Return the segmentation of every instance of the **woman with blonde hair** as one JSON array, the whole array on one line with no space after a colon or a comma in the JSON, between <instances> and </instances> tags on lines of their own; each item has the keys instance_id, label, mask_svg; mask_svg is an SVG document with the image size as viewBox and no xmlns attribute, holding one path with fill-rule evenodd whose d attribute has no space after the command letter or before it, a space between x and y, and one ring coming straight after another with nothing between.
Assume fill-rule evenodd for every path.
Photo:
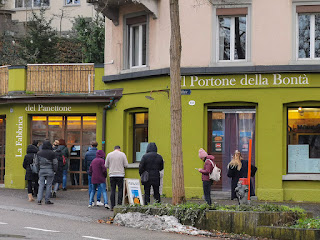
<instances>
[{"instance_id":1,"label":"woman with blonde hair","mask_svg":"<svg viewBox=\"0 0 320 240\"><path fill-rule=\"evenodd\" d=\"M243 160L243 158L240 151L236 150L230 162L227 167L228 167L228 171L227 176L231 178L232 178L231 185L231 200L232 200L238 197L236 197L235 189L240 178L247 178L248 172L248 162L247 160ZM252 183L252 180L250 180L250 196L255 196L254 187ZM251 165L251 177L254 177L257 170L256 166Z\"/></svg>"}]
</instances>

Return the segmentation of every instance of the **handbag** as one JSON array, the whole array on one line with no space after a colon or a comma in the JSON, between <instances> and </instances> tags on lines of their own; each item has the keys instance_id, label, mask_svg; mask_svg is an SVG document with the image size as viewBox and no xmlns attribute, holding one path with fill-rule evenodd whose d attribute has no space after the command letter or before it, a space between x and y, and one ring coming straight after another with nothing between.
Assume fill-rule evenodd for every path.
<instances>
[{"instance_id":1,"label":"handbag","mask_svg":"<svg viewBox=\"0 0 320 240\"><path fill-rule=\"evenodd\" d=\"M141 175L141 182L144 183L148 182L149 178L149 173L146 171L144 171Z\"/></svg>"},{"instance_id":2,"label":"handbag","mask_svg":"<svg viewBox=\"0 0 320 240\"><path fill-rule=\"evenodd\" d=\"M37 156L38 155L34 154L33 161L30 165L30 170L31 168L32 173L38 174L38 169L36 164L37 160L36 162L37 158Z\"/></svg>"},{"instance_id":3,"label":"handbag","mask_svg":"<svg viewBox=\"0 0 320 240\"><path fill-rule=\"evenodd\" d=\"M214 181L220 181L221 175L221 169L217 167L217 165L212 163L212 161L208 160L210 161L213 166L213 170L212 171L209 175L209 179L213 180Z\"/></svg>"}]
</instances>

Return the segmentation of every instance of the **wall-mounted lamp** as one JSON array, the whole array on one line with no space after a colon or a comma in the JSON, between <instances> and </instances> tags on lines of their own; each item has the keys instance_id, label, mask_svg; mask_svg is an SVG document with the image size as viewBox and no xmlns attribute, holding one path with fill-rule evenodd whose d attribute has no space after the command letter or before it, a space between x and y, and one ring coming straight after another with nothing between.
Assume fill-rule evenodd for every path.
<instances>
[{"instance_id":1,"label":"wall-mounted lamp","mask_svg":"<svg viewBox=\"0 0 320 240\"><path fill-rule=\"evenodd\" d=\"M165 90L154 90L150 91L150 95L145 96L146 98L150 100L154 100L153 96L152 98L152 93L157 92L166 92L168 96L168 100L169 98L169 90L167 89Z\"/></svg>"},{"instance_id":2,"label":"wall-mounted lamp","mask_svg":"<svg viewBox=\"0 0 320 240\"><path fill-rule=\"evenodd\" d=\"M303 116L304 115L304 111L302 107L299 107L298 110L298 114L299 112L300 116Z\"/></svg>"}]
</instances>

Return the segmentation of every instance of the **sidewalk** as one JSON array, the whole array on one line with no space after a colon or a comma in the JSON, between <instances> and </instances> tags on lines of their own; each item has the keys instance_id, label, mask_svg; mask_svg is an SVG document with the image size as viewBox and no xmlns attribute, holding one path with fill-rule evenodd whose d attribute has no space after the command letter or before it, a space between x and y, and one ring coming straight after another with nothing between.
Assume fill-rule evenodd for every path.
<instances>
[{"instance_id":1,"label":"sidewalk","mask_svg":"<svg viewBox=\"0 0 320 240\"><path fill-rule=\"evenodd\" d=\"M88 208L88 200L89 198L87 189L78 189L63 191L61 190L57 192L57 198L50 199L55 203L52 205L37 205L36 201L32 202L27 202L27 189L22 190L12 189L0 188L0 209L9 209L11 210L32 212L40 214L51 215L57 215L64 218L75 219L83 221L96 221L100 219L105 219L113 216L113 212L102 207L98 207ZM320 217L320 203L292 202L266 202L269 203L293 206L298 206L313 213L315 217ZM213 202L217 202L218 204L229 205L237 205L237 200L227 200L228 196L226 195L220 195L216 192L212 192L212 198ZM206 202L201 199L189 199L188 201L202 204ZM262 204L266 203L265 201L251 200L252 205ZM162 198L162 203L171 203L171 198ZM110 197L110 192L108 192L108 197Z\"/></svg>"}]
</instances>

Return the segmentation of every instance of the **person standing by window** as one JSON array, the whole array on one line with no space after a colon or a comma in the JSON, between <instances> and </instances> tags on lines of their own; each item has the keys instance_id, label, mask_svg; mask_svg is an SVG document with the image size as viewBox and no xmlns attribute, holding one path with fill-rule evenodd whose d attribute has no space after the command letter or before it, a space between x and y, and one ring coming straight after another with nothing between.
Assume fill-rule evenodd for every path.
<instances>
[{"instance_id":1,"label":"person standing by window","mask_svg":"<svg viewBox=\"0 0 320 240\"><path fill-rule=\"evenodd\" d=\"M39 178L37 173L33 173L30 167L30 164L33 163L34 156L37 154L38 150L38 149L35 145L31 144L27 146L27 153L24 158L23 167L25 170L26 168L25 180L29 181L28 182L28 201L34 201L33 196L37 196L38 192L38 186L39 188L38 182Z\"/></svg>"},{"instance_id":2,"label":"person standing by window","mask_svg":"<svg viewBox=\"0 0 320 240\"><path fill-rule=\"evenodd\" d=\"M159 190L160 184L160 172L164 167L164 163L163 159L161 155L157 153L157 148L156 143L152 142L148 144L146 152L147 153L142 156L141 161L139 167L139 171L140 177L146 170L148 173L148 180L149 181L141 183L144 185L145 197L145 203L146 205L150 203L150 190L152 185L154 192L154 197L156 202L161 202Z\"/></svg>"},{"instance_id":3,"label":"person standing by window","mask_svg":"<svg viewBox=\"0 0 320 240\"><path fill-rule=\"evenodd\" d=\"M204 166L203 169L199 168L198 170L201 174L202 172L203 190L205 199L207 203L207 204L211 205L212 204L211 197L211 187L214 181L209 178L209 174L213 171L213 165L215 165L215 163L213 161L215 157L211 155L208 155L206 151L204 149L200 148L199 151L199 158L204 162Z\"/></svg>"},{"instance_id":4,"label":"person standing by window","mask_svg":"<svg viewBox=\"0 0 320 240\"><path fill-rule=\"evenodd\" d=\"M69 152L64 139L59 139L59 144L58 148L61 152L63 160L63 181L62 185L63 187L63 191L66 191L67 189L67 176L69 164Z\"/></svg>"},{"instance_id":5,"label":"person standing by window","mask_svg":"<svg viewBox=\"0 0 320 240\"><path fill-rule=\"evenodd\" d=\"M111 210L114 210L113 209L116 204L115 205L115 200L116 186L118 186L118 205L122 205L123 191L123 182L125 174L125 169L128 165L128 163L126 155L122 152L121 151L120 146L115 146L113 152L111 152L107 155L105 164L106 168L109 168L109 173L111 188L111 194L110 198L111 202Z\"/></svg>"}]
</instances>

